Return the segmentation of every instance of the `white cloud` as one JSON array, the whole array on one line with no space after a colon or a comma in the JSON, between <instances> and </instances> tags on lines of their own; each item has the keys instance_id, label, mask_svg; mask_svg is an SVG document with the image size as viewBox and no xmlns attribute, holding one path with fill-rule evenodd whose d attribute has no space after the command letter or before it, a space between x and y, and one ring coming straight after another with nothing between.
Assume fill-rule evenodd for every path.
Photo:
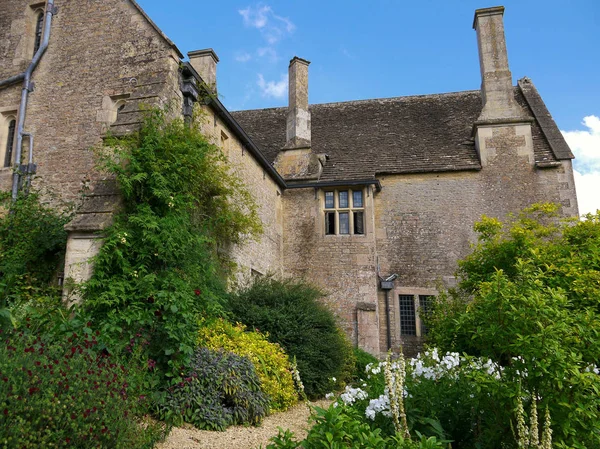
<instances>
[{"instance_id":1,"label":"white cloud","mask_svg":"<svg viewBox=\"0 0 600 449\"><path fill-rule=\"evenodd\" d=\"M259 3L254 6L249 6L245 9L237 10L243 18L244 25L250 27L260 30L265 40L271 45L294 32L296 27L289 18L280 16L275 13L270 6L262 3Z\"/></svg>"},{"instance_id":2,"label":"white cloud","mask_svg":"<svg viewBox=\"0 0 600 449\"><path fill-rule=\"evenodd\" d=\"M288 82L288 76L284 74L281 78L279 82L270 81L266 82L262 74L258 74L258 79L257 84L261 90L263 96L268 97L280 98L284 98L287 92Z\"/></svg>"},{"instance_id":3,"label":"white cloud","mask_svg":"<svg viewBox=\"0 0 600 449\"><path fill-rule=\"evenodd\" d=\"M268 58L271 62L275 62L279 59L277 53L275 49L271 47L262 47L257 49L257 55L262 58Z\"/></svg>"},{"instance_id":4,"label":"white cloud","mask_svg":"<svg viewBox=\"0 0 600 449\"><path fill-rule=\"evenodd\" d=\"M242 15L245 25L259 29L265 27L268 22L268 15L272 12L271 8L267 5L262 5L260 4L255 7L248 6L247 8L238 11L240 15Z\"/></svg>"},{"instance_id":5,"label":"white cloud","mask_svg":"<svg viewBox=\"0 0 600 449\"><path fill-rule=\"evenodd\" d=\"M249 53L245 52L241 53L236 54L235 59L236 61L241 62L245 62L249 61L252 57Z\"/></svg>"},{"instance_id":6,"label":"white cloud","mask_svg":"<svg viewBox=\"0 0 600 449\"><path fill-rule=\"evenodd\" d=\"M584 130L561 131L576 158L573 163L580 215L590 212L595 212L600 206L600 118L596 116L592 115L584 117L582 124L588 129Z\"/></svg>"},{"instance_id":7,"label":"white cloud","mask_svg":"<svg viewBox=\"0 0 600 449\"><path fill-rule=\"evenodd\" d=\"M588 213L595 213L600 207L600 202L598 193L600 190L600 172L584 174L579 173L577 170L574 170L575 183L576 187L579 212L581 216Z\"/></svg>"}]
</instances>

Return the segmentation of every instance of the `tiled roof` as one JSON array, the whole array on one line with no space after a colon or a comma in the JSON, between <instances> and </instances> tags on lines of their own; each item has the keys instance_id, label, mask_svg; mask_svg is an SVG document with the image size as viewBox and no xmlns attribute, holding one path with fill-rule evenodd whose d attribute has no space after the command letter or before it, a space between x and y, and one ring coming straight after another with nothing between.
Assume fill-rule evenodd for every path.
<instances>
[{"instance_id":1,"label":"tiled roof","mask_svg":"<svg viewBox=\"0 0 600 449\"><path fill-rule=\"evenodd\" d=\"M433 172L467 170L476 170L481 168L472 136L473 125L481 112L482 106L480 91L463 92L311 105L312 150L316 153L324 153L330 156L319 181L352 180L374 178L379 174ZM270 161L274 161L279 151L285 145L286 116L287 108L266 109L232 112L233 116L241 125L253 141ZM554 154L545 134L554 127L556 132L560 133L551 119L544 130L536 120L533 124L532 130L536 162L551 162L570 157L563 152ZM529 106L528 100L544 105L536 91L528 90L526 98L519 87L515 87L515 98L531 116L535 112Z\"/></svg>"}]
</instances>

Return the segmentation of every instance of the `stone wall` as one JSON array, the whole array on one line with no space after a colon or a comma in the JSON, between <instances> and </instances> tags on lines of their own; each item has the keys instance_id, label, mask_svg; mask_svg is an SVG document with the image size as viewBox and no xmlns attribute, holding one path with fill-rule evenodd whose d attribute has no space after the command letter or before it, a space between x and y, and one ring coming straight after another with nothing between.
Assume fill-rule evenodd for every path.
<instances>
[{"instance_id":1,"label":"stone wall","mask_svg":"<svg viewBox=\"0 0 600 449\"><path fill-rule=\"evenodd\" d=\"M373 189L369 187L369 194L365 196L366 235L325 235L325 228L323 208L323 192L313 188L285 190L284 195L284 266L286 275L302 278L315 283L328 293L326 304L338 315L347 334L356 345L360 338L364 347L378 347L377 342L370 341L367 336L376 340L377 313L369 313L370 308L361 303L371 304L373 308L377 308L377 290L375 236L372 218L373 202ZM360 337L357 332L359 316L364 330ZM362 310L357 317L357 309Z\"/></svg>"},{"instance_id":2,"label":"stone wall","mask_svg":"<svg viewBox=\"0 0 600 449\"><path fill-rule=\"evenodd\" d=\"M203 133L216 145L220 146L229 161L231 168L242 180L257 203L259 216L263 226L263 234L254 240L248 240L243 244L228 249L228 253L237 266L236 281L245 284L253 275L282 274L283 226L283 215L282 190L259 164L238 138L208 106L203 106L202 112L198 115L198 119L201 123Z\"/></svg>"},{"instance_id":3,"label":"stone wall","mask_svg":"<svg viewBox=\"0 0 600 449\"><path fill-rule=\"evenodd\" d=\"M139 123L140 109L145 105L155 105L180 97L177 71L179 59L177 52L156 30L131 2L123 0L85 1L71 0L56 0L55 5L60 9L53 19L49 47L32 77L36 89L30 94L24 129L35 135L34 160L38 165L37 177L34 184L52 190L64 200L76 200L83 183L101 177L94 169L94 157L92 149L99 144L109 125L106 121L108 106L120 100L124 101L125 109L120 113L113 129L117 133L131 130ZM23 71L31 59L33 32L31 24L33 8L28 5L39 5L40 1L5 0L0 15L0 77L5 78ZM20 83L7 89L0 89L0 111L8 109L17 110L22 85ZM0 184L4 188L10 184L11 169L1 169Z\"/></svg>"}]
</instances>

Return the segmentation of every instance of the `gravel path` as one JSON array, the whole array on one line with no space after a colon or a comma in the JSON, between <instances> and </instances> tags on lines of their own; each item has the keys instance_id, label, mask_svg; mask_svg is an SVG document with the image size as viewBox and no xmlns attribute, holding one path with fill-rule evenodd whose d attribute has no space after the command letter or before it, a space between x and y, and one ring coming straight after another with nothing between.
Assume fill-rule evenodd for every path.
<instances>
[{"instance_id":1,"label":"gravel path","mask_svg":"<svg viewBox=\"0 0 600 449\"><path fill-rule=\"evenodd\" d=\"M254 427L234 426L229 428L224 432L199 430L192 427L174 428L165 441L157 445L155 449L256 449L261 445L265 447L271 437L278 434L278 427L292 430L295 434L297 439L304 439L308 425L309 410L303 402L284 412L266 417L260 427ZM331 400L323 400L310 403L314 406L327 407L331 404Z\"/></svg>"}]
</instances>

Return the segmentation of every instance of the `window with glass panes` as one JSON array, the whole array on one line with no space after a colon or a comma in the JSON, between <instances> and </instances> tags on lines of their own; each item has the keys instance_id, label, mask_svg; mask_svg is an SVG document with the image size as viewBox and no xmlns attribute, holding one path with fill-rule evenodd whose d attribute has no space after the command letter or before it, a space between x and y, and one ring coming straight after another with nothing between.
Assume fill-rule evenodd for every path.
<instances>
[{"instance_id":1,"label":"window with glass panes","mask_svg":"<svg viewBox=\"0 0 600 449\"><path fill-rule=\"evenodd\" d=\"M17 120L13 119L9 121L7 128L7 133L6 146L5 150L4 155L3 167L10 167L12 164L12 152L13 150L16 131L16 121Z\"/></svg>"},{"instance_id":2,"label":"window with glass panes","mask_svg":"<svg viewBox=\"0 0 600 449\"><path fill-rule=\"evenodd\" d=\"M324 206L325 228L325 234L330 235L365 235L364 193L363 189L336 189L324 191Z\"/></svg>"},{"instance_id":3,"label":"window with glass panes","mask_svg":"<svg viewBox=\"0 0 600 449\"><path fill-rule=\"evenodd\" d=\"M400 336L417 336L416 315L414 297L413 295L399 295L400 328Z\"/></svg>"}]
</instances>

